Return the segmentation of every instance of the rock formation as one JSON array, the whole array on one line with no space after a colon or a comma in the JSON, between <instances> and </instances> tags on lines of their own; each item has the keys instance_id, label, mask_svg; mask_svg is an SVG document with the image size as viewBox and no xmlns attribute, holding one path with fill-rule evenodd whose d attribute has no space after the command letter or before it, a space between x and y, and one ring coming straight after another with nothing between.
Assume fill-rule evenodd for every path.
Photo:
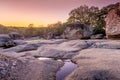
<instances>
[{"instance_id":1,"label":"rock formation","mask_svg":"<svg viewBox=\"0 0 120 80\"><path fill-rule=\"evenodd\" d=\"M89 26L82 24L79 22L74 22L76 23L72 23L67 25L63 35L64 35L65 38L70 39L86 39L90 38L90 37L92 34L92 28Z\"/></svg>"},{"instance_id":2,"label":"rock formation","mask_svg":"<svg viewBox=\"0 0 120 80\"><path fill-rule=\"evenodd\" d=\"M0 80L55 80L57 72L60 70L63 70L65 73L62 74L67 76L64 77L64 80L120 80L120 60L119 62L120 56L120 41L118 40L73 40L55 39L52 40L40 40L36 41L30 40L32 41L25 41L28 43L20 45L19 45L15 47L7 49L4 49L0 48ZM68 70L69 68L71 71L71 64L68 63L68 60L72 60L72 61L77 67L68 74L66 75L67 72L66 69L62 69L63 64L69 66ZM58 79L56 80L60 80L62 79ZM64 61L66 60L67 62Z\"/></svg>"},{"instance_id":3,"label":"rock formation","mask_svg":"<svg viewBox=\"0 0 120 80\"><path fill-rule=\"evenodd\" d=\"M107 16L106 21L106 32L107 38L114 39L120 39L120 3L118 3L114 9L110 10Z\"/></svg>"},{"instance_id":4,"label":"rock formation","mask_svg":"<svg viewBox=\"0 0 120 80\"><path fill-rule=\"evenodd\" d=\"M16 32L12 32L10 33L9 34L10 38L14 40L20 39L24 39L24 37L20 34Z\"/></svg>"},{"instance_id":5,"label":"rock formation","mask_svg":"<svg viewBox=\"0 0 120 80\"><path fill-rule=\"evenodd\" d=\"M3 34L1 34L0 37L0 47L8 48L9 47L15 46L15 44L13 40L7 35Z\"/></svg>"}]
</instances>

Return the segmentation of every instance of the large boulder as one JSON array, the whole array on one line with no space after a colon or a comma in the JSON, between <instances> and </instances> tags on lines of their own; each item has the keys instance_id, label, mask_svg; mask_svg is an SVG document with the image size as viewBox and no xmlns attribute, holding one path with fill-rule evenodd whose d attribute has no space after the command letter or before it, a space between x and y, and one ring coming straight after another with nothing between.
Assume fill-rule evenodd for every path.
<instances>
[{"instance_id":1,"label":"large boulder","mask_svg":"<svg viewBox=\"0 0 120 80\"><path fill-rule=\"evenodd\" d=\"M76 23L72 23L67 25L63 35L64 35L65 38L70 39L86 39L90 38L91 34L92 36L93 30L90 26L89 26L82 24L79 22L74 22Z\"/></svg>"},{"instance_id":2,"label":"large boulder","mask_svg":"<svg viewBox=\"0 0 120 80\"><path fill-rule=\"evenodd\" d=\"M71 73L71 74L67 76L65 80L120 80L120 65L119 67L120 63L119 59L120 57L120 50L112 49L97 49L91 48L93 49L88 49L80 51L78 55L74 56L72 60L78 65L78 68Z\"/></svg>"},{"instance_id":3,"label":"large boulder","mask_svg":"<svg viewBox=\"0 0 120 80\"><path fill-rule=\"evenodd\" d=\"M20 34L16 32L13 32L9 33L10 38L12 38L14 40L20 39L24 39L24 37Z\"/></svg>"},{"instance_id":4,"label":"large boulder","mask_svg":"<svg viewBox=\"0 0 120 80\"><path fill-rule=\"evenodd\" d=\"M0 37L0 47L8 48L9 47L15 46L15 44L13 40L7 35L3 34L1 34Z\"/></svg>"},{"instance_id":5,"label":"large boulder","mask_svg":"<svg viewBox=\"0 0 120 80\"><path fill-rule=\"evenodd\" d=\"M120 3L118 3L114 9L110 10L106 18L106 32L107 38L114 39L120 39Z\"/></svg>"}]
</instances>

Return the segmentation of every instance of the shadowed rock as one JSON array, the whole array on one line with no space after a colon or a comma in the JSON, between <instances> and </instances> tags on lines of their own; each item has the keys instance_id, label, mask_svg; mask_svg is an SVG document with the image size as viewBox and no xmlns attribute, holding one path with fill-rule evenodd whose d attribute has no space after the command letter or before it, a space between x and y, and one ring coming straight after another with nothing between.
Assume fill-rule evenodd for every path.
<instances>
[{"instance_id":1,"label":"shadowed rock","mask_svg":"<svg viewBox=\"0 0 120 80\"><path fill-rule=\"evenodd\" d=\"M95 34L97 35L93 35L92 34L91 39L103 39L104 37L104 35L102 34Z\"/></svg>"},{"instance_id":2,"label":"shadowed rock","mask_svg":"<svg viewBox=\"0 0 120 80\"><path fill-rule=\"evenodd\" d=\"M14 40L20 39L24 39L24 37L20 34L16 32L12 32L10 33L9 34L10 38Z\"/></svg>"},{"instance_id":3,"label":"shadowed rock","mask_svg":"<svg viewBox=\"0 0 120 80\"><path fill-rule=\"evenodd\" d=\"M96 42L90 47L93 48L97 48L110 49L120 49L120 41L117 41L113 40L115 41L107 40L105 41L100 42Z\"/></svg>"},{"instance_id":4,"label":"shadowed rock","mask_svg":"<svg viewBox=\"0 0 120 80\"><path fill-rule=\"evenodd\" d=\"M72 23L67 25L63 35L64 35L65 38L70 39L86 39L90 38L91 34L92 36L93 30L90 26L84 25L79 22L74 22L76 23Z\"/></svg>"},{"instance_id":5,"label":"shadowed rock","mask_svg":"<svg viewBox=\"0 0 120 80\"><path fill-rule=\"evenodd\" d=\"M11 51L18 52L22 52L26 51L37 50L38 47L40 47L36 44L26 44L24 45L18 45L18 46L7 49L3 50L3 52L13 52Z\"/></svg>"},{"instance_id":6,"label":"shadowed rock","mask_svg":"<svg viewBox=\"0 0 120 80\"><path fill-rule=\"evenodd\" d=\"M13 40L7 35L3 34L1 34L0 37L0 47L8 48L11 47L15 46L15 44Z\"/></svg>"}]
</instances>

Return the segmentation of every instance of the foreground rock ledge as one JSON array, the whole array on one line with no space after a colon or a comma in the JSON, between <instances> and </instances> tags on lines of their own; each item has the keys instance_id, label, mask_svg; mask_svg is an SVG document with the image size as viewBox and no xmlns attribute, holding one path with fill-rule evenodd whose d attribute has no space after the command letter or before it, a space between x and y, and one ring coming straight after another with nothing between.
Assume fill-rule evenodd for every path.
<instances>
[{"instance_id":1,"label":"foreground rock ledge","mask_svg":"<svg viewBox=\"0 0 120 80\"><path fill-rule=\"evenodd\" d=\"M94 48L90 49L87 49L79 52L79 55L76 56L72 59L76 64L77 62L78 68L69 75L65 80L120 80L120 60L119 62L120 56L120 50L110 49L101 49Z\"/></svg>"},{"instance_id":2,"label":"foreground rock ledge","mask_svg":"<svg viewBox=\"0 0 120 80\"><path fill-rule=\"evenodd\" d=\"M60 67L61 66L63 65L62 62L60 62L52 60L47 60L43 61L45 60L40 61L38 60L26 61L22 61L15 58L13 58L3 55L0 54L0 80L55 80L55 75L57 71Z\"/></svg>"},{"instance_id":3,"label":"foreground rock ledge","mask_svg":"<svg viewBox=\"0 0 120 80\"><path fill-rule=\"evenodd\" d=\"M120 80L120 60L119 62L120 56L120 40L74 40L61 40L57 39L59 40L39 40L34 42L33 40L29 41L28 40L26 44L18 45L18 46L6 49L1 48L0 51L0 80L53 80L57 79L55 78L57 71L59 71L61 66L63 66L63 62L60 60L68 59L72 60L78 67L78 68L66 77L65 80ZM37 59L42 56L44 58L48 58L46 59Z\"/></svg>"}]
</instances>

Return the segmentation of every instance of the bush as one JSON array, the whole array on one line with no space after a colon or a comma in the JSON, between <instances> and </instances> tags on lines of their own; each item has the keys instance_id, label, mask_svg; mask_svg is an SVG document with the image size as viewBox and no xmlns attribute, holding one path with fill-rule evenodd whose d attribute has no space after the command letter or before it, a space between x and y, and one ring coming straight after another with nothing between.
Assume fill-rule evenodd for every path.
<instances>
[{"instance_id":1,"label":"bush","mask_svg":"<svg viewBox=\"0 0 120 80\"><path fill-rule=\"evenodd\" d=\"M93 35L100 34L106 35L105 30L104 29L99 27L95 27L93 31Z\"/></svg>"},{"instance_id":2,"label":"bush","mask_svg":"<svg viewBox=\"0 0 120 80\"><path fill-rule=\"evenodd\" d=\"M46 27L33 27L32 23L31 25L30 23L29 27L12 27L8 26L10 27L2 26L1 24L0 29L0 34L9 34L11 32L15 32L19 33L24 36L27 37L37 37L35 36L45 37L47 33L52 32L54 35L59 36L62 34L63 34L65 27L67 24L68 23L66 23L56 22L58 23L50 24Z\"/></svg>"}]
</instances>

